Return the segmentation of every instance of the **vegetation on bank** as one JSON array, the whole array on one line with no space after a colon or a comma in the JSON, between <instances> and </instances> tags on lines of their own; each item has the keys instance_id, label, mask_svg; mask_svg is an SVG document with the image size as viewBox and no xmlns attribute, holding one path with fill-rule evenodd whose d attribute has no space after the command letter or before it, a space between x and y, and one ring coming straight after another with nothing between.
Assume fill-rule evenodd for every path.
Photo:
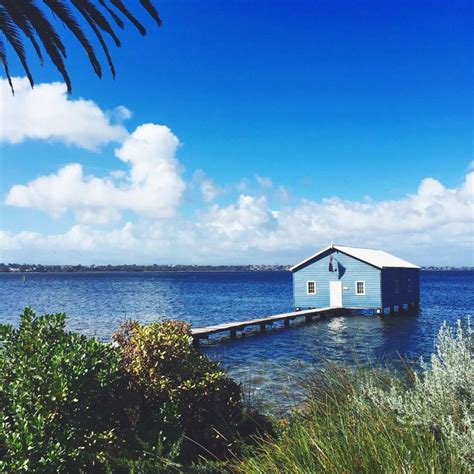
<instances>
[{"instance_id":1,"label":"vegetation on bank","mask_svg":"<svg viewBox=\"0 0 474 474\"><path fill-rule=\"evenodd\" d=\"M125 322L114 335L114 343L106 344L65 330L65 314L37 316L28 307L21 316L18 328L0 324L0 472L63 472L120 470L142 472L177 469L203 458L226 459L232 449L237 451L241 439L257 432L251 414L244 410L239 385L227 377L217 365L191 347L189 325L174 320L144 325L132 322Z\"/></svg>"},{"instance_id":2,"label":"vegetation on bank","mask_svg":"<svg viewBox=\"0 0 474 474\"><path fill-rule=\"evenodd\" d=\"M469 323L464 329L459 322L456 332L444 325L440 331L435 351L430 364L421 363L421 370L415 372L408 367L403 375L380 370L372 369L349 370L334 366L328 367L316 378L307 381L308 398L306 407L281 424L277 437L261 437L258 447L248 452L243 461L234 466L234 471L245 473L278 473L282 472L303 473L321 472L336 473L344 472L365 473L378 472L472 472L474 465L474 333Z\"/></svg>"},{"instance_id":3,"label":"vegetation on bank","mask_svg":"<svg viewBox=\"0 0 474 474\"><path fill-rule=\"evenodd\" d=\"M418 372L408 368L403 374L377 369L351 369L331 366L306 381L307 403L285 419L273 421L245 407L240 386L226 375L219 366L194 349L190 343L190 328L185 322L169 321L144 325L129 321L122 324L109 344L66 331L64 314L37 316L28 307L21 316L18 328L0 324L0 471L13 472L36 471L78 472L247 472L264 473L297 472L470 472L474 467L474 334L470 324L453 329L442 326L430 365L422 363Z\"/></svg>"},{"instance_id":4,"label":"vegetation on bank","mask_svg":"<svg viewBox=\"0 0 474 474\"><path fill-rule=\"evenodd\" d=\"M78 273L101 272L186 272L221 272L268 271L288 271L291 265L271 265L263 264L241 265L200 265L178 264L161 264L139 265L135 264L103 265L46 265L36 264L0 263L0 273Z\"/></svg>"},{"instance_id":5,"label":"vegetation on bank","mask_svg":"<svg viewBox=\"0 0 474 474\"><path fill-rule=\"evenodd\" d=\"M36 264L0 263L0 273L84 273L117 272L237 272L260 271L289 271L292 265L274 264L227 265L156 264L144 265L133 264L101 265L46 265ZM474 271L474 267L435 267L431 266L420 268L424 271Z\"/></svg>"}]
</instances>

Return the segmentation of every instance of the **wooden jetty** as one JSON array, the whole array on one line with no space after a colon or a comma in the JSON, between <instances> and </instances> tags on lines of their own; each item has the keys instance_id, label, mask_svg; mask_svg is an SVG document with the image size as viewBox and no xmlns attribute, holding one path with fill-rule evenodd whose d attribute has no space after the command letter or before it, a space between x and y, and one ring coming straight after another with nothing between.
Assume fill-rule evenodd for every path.
<instances>
[{"instance_id":1,"label":"wooden jetty","mask_svg":"<svg viewBox=\"0 0 474 474\"><path fill-rule=\"evenodd\" d=\"M243 321L224 323L206 327L195 328L191 330L193 339L195 345L199 345L200 339L208 339L210 335L228 332L231 339L237 339L237 331L244 331L247 327L257 326L261 332L265 332L267 326L277 322L283 322L284 327L289 327L291 321L301 318L307 323L311 322L314 317L328 317L340 314L342 308L324 307L279 314Z\"/></svg>"}]
</instances>

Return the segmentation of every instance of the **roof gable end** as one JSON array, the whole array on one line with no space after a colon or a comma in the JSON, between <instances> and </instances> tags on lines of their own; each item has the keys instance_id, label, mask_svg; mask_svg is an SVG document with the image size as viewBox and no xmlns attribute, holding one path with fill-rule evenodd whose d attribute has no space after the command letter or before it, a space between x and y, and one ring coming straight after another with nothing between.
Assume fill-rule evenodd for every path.
<instances>
[{"instance_id":1,"label":"roof gable end","mask_svg":"<svg viewBox=\"0 0 474 474\"><path fill-rule=\"evenodd\" d=\"M290 271L294 272L316 261L324 255L328 251L332 249L339 251L365 263L380 269L385 268L410 268L419 269L420 267L386 252L381 250L362 248L333 245L323 249L317 253L294 266L290 268Z\"/></svg>"}]
</instances>

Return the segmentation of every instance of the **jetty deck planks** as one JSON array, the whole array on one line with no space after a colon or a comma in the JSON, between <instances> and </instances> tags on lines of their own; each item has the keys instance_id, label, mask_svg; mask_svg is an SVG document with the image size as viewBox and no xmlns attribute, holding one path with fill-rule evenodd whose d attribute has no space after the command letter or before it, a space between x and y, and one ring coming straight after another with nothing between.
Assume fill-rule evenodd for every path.
<instances>
[{"instance_id":1,"label":"jetty deck planks","mask_svg":"<svg viewBox=\"0 0 474 474\"><path fill-rule=\"evenodd\" d=\"M306 322L310 322L314 316L332 316L338 314L342 308L326 307L278 314L259 318L243 321L232 322L192 329L191 331L195 344L199 344L199 339L207 339L209 335L226 332L230 333L231 338L235 338L238 330L243 330L248 327L255 326L259 326L261 332L264 332L267 325L273 324L274 322L283 321L285 327L289 327L289 322L297 318L304 317Z\"/></svg>"}]
</instances>

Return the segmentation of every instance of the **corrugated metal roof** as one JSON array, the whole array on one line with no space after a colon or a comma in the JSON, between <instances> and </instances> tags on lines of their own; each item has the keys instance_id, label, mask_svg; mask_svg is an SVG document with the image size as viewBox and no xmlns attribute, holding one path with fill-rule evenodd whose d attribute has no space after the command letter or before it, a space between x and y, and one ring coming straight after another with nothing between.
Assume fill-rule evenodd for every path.
<instances>
[{"instance_id":1,"label":"corrugated metal roof","mask_svg":"<svg viewBox=\"0 0 474 474\"><path fill-rule=\"evenodd\" d=\"M332 245L323 249L314 255L292 267L290 270L294 271L298 269L313 260L317 259L317 257L332 248L347 254L353 257L379 268L391 267L402 268L420 268L420 267L407 261L381 250L336 245Z\"/></svg>"}]
</instances>

